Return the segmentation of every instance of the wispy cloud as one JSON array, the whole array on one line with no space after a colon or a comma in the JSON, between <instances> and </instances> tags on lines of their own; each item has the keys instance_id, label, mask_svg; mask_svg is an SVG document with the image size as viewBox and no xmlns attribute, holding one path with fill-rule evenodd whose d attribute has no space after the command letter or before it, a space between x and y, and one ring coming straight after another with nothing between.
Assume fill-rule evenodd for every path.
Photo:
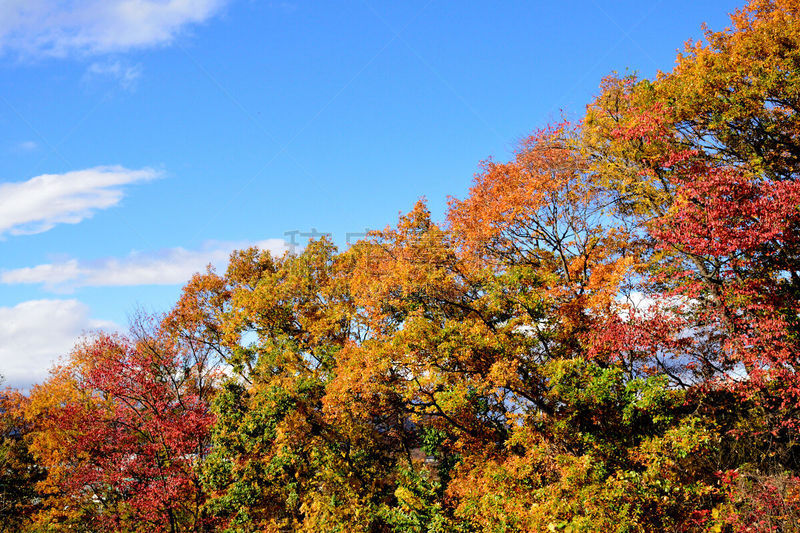
<instances>
[{"instance_id":1,"label":"wispy cloud","mask_svg":"<svg viewBox=\"0 0 800 533\"><path fill-rule=\"evenodd\" d=\"M48 230L58 224L67 223L73 224L92 216L95 211L112 207L118 204L123 196L122 186L153 179L159 176L160 172L147 168L133 171L120 166L102 166L60 174L47 174L38 176L23 182L0 183L0 239L6 234L16 235L40 233Z\"/></svg>"},{"instance_id":2,"label":"wispy cloud","mask_svg":"<svg viewBox=\"0 0 800 533\"><path fill-rule=\"evenodd\" d=\"M276 255L282 255L289 247L283 239L270 239L257 242L226 242L210 241L197 250L188 250L180 247L166 249L155 252L134 252L123 258L106 258L95 261L82 261L71 259L60 262L4 271L0 273L0 282L7 284L39 284L49 290L57 292L67 292L79 287L98 287L152 285L177 285L187 282L194 273L205 270L206 266L211 264L219 268L224 267L232 251L255 245Z\"/></svg>"},{"instance_id":3,"label":"wispy cloud","mask_svg":"<svg viewBox=\"0 0 800 533\"><path fill-rule=\"evenodd\" d=\"M229 0L3 0L0 4L0 50L14 50L24 55L66 56L72 54L88 54L112 52L158 45L167 43L188 26L206 21L220 10Z\"/></svg>"},{"instance_id":4,"label":"wispy cloud","mask_svg":"<svg viewBox=\"0 0 800 533\"><path fill-rule=\"evenodd\" d=\"M19 151L29 152L37 149L40 146L34 141L24 141L16 144L16 149Z\"/></svg>"},{"instance_id":5,"label":"wispy cloud","mask_svg":"<svg viewBox=\"0 0 800 533\"><path fill-rule=\"evenodd\" d=\"M48 370L58 358L69 353L80 336L91 331L101 329L109 331L116 331L121 329L113 322L91 319L88 306L76 300L37 300L27 301L11 307L0 307L0 375L4 377L5 384L24 389L46 377Z\"/></svg>"},{"instance_id":6,"label":"wispy cloud","mask_svg":"<svg viewBox=\"0 0 800 533\"><path fill-rule=\"evenodd\" d=\"M279 1L275 2L270 2L269 6L274 9L277 9L286 13L291 13L295 12L298 8L298 4L294 2L284 1Z\"/></svg>"},{"instance_id":7,"label":"wispy cloud","mask_svg":"<svg viewBox=\"0 0 800 533\"><path fill-rule=\"evenodd\" d=\"M135 89L136 83L141 76L143 67L139 64L133 65L126 65L119 61L111 62L96 62L91 64L87 69L84 78L87 81L103 78L112 80L118 83L124 89L129 91Z\"/></svg>"}]
</instances>

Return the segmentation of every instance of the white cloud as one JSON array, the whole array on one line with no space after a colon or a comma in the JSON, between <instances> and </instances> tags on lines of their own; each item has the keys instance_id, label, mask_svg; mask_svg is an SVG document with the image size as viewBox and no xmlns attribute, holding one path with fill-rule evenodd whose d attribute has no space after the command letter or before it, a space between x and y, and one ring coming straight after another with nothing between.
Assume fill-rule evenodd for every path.
<instances>
[{"instance_id":1,"label":"white cloud","mask_svg":"<svg viewBox=\"0 0 800 533\"><path fill-rule=\"evenodd\" d=\"M84 79L88 81L93 79L102 78L106 78L118 82L123 89L130 90L135 89L137 80L141 77L143 67L139 64L133 65L126 65L117 60L112 62L96 62L91 64L87 69Z\"/></svg>"},{"instance_id":2,"label":"white cloud","mask_svg":"<svg viewBox=\"0 0 800 533\"><path fill-rule=\"evenodd\" d=\"M289 247L283 239L270 239L253 243L243 242L208 242L200 250L189 250L179 247L148 253L134 252L123 258L107 258L96 261L79 261L75 259L0 272L0 282L7 284L40 284L51 291L64 292L80 287L132 286L143 285L176 285L186 283L194 273L204 271L209 263L221 269L225 265L232 251L253 245L281 256Z\"/></svg>"},{"instance_id":3,"label":"white cloud","mask_svg":"<svg viewBox=\"0 0 800 533\"><path fill-rule=\"evenodd\" d=\"M44 379L49 369L59 358L68 354L80 336L101 329L108 331L119 331L119 327L111 322L91 319L87 305L73 299L68 300L35 300L23 302L13 307L0 307L0 373L4 378L4 384L23 389Z\"/></svg>"},{"instance_id":4,"label":"white cloud","mask_svg":"<svg viewBox=\"0 0 800 533\"><path fill-rule=\"evenodd\" d=\"M229 0L1 0L0 5L0 50L15 50L24 55L66 56L72 53L84 54L113 52L168 43L187 26L204 22L218 12Z\"/></svg>"},{"instance_id":5,"label":"white cloud","mask_svg":"<svg viewBox=\"0 0 800 533\"><path fill-rule=\"evenodd\" d=\"M60 174L47 174L38 176L24 182L0 183L0 238L7 233L12 235L29 234L44 232L61 223L73 224L91 216L97 210L110 208L118 204L123 196L121 186L156 178L161 174L153 169L130 170L120 166L103 166Z\"/></svg>"},{"instance_id":6,"label":"white cloud","mask_svg":"<svg viewBox=\"0 0 800 533\"><path fill-rule=\"evenodd\" d=\"M17 144L17 149L21 151L25 151L27 152L35 150L38 148L38 144L34 141L25 141Z\"/></svg>"}]
</instances>

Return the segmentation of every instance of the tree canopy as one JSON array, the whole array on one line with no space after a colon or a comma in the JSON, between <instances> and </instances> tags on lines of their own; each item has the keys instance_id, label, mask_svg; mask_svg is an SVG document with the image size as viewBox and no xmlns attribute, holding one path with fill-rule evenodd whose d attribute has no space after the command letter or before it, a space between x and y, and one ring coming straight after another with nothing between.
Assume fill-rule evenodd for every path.
<instances>
[{"instance_id":1,"label":"tree canopy","mask_svg":"<svg viewBox=\"0 0 800 533\"><path fill-rule=\"evenodd\" d=\"M130 335L89 337L28 396L8 390L0 408L0 523L10 531L204 531L491 532L539 531L586 532L800 532L800 76L800 1L751 0L723 31L707 30L703 41L687 43L673 70L651 79L610 75L580 123L561 122L536 131L519 143L510 162L483 161L466 198L451 200L444 221L434 221L423 199L390 226L339 252L326 238L278 258L255 248L234 252L226 271L196 274L166 316L136 319Z\"/></svg>"}]
</instances>

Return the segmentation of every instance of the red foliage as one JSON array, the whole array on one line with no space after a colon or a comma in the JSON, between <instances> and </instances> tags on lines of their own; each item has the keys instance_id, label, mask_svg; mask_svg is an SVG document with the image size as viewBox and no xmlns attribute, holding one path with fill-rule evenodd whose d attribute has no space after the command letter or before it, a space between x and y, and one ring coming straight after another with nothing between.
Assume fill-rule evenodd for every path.
<instances>
[{"instance_id":1,"label":"red foliage","mask_svg":"<svg viewBox=\"0 0 800 533\"><path fill-rule=\"evenodd\" d=\"M181 522L198 523L199 517L198 502L202 502L195 467L201 455L205 453L213 417L205 401L192 386L191 368L182 368L179 352L167 345L156 350L142 343L134 344L122 338L103 336L84 347L80 354L82 362L74 375L84 398L64 404L53 412L52 427L70 437L62 440L60 453L73 459L72 465L58 465L68 471L61 478L60 489L74 496L89 494L100 510L97 514L113 528L122 521L142 524L142 530L159 531L179 531Z\"/></svg>"}]
</instances>

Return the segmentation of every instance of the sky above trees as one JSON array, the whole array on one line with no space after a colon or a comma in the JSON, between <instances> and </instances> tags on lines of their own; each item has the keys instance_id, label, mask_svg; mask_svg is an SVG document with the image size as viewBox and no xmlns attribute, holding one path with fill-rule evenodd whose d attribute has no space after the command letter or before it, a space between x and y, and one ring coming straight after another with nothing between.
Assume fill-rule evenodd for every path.
<instances>
[{"instance_id":1,"label":"sky above trees","mask_svg":"<svg viewBox=\"0 0 800 533\"><path fill-rule=\"evenodd\" d=\"M249 0L144 0L136 5L122 0L59 2L52 0L14 0L0 4L0 150L4 164L0 176L0 370L9 384L24 387L41 379L54 359L67 352L84 330L121 328L133 311L167 311L192 273L210 264L224 265L231 250L255 244L276 253L317 233L328 233L341 248L367 230L385 227L424 194L436 219L444 212L448 193L464 195L481 158L507 159L514 144L531 130L562 118L580 119L601 78L612 71L637 71L648 77L673 67L675 53L687 36L699 37L701 21L721 30L737 2L533 2L470 4L443 1L261 2Z\"/></svg>"}]
</instances>

